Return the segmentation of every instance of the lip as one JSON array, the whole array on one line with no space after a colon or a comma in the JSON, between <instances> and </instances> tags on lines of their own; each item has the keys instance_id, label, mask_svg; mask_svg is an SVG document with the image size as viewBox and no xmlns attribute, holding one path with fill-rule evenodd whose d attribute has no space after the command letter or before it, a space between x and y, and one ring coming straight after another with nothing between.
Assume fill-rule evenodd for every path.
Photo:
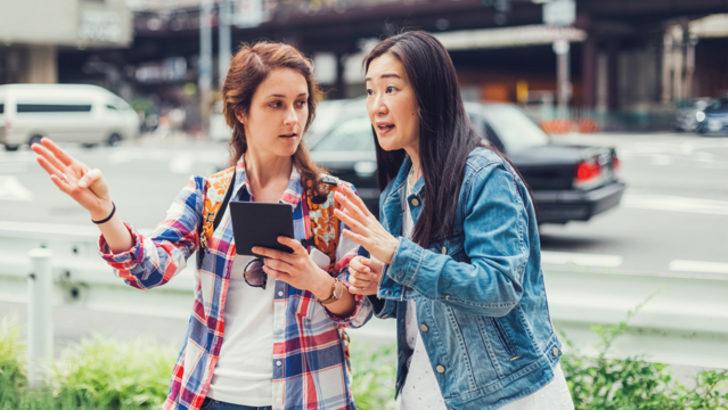
<instances>
[{"instance_id":1,"label":"lip","mask_svg":"<svg viewBox=\"0 0 728 410\"><path fill-rule=\"evenodd\" d=\"M285 134L281 134L277 137L281 138L290 139L294 139L298 137L299 136L298 133L287 133Z\"/></svg>"},{"instance_id":2,"label":"lip","mask_svg":"<svg viewBox=\"0 0 728 410\"><path fill-rule=\"evenodd\" d=\"M379 121L375 122L375 128L378 134L383 136L388 134L393 131L396 127L393 123L385 121Z\"/></svg>"}]
</instances>

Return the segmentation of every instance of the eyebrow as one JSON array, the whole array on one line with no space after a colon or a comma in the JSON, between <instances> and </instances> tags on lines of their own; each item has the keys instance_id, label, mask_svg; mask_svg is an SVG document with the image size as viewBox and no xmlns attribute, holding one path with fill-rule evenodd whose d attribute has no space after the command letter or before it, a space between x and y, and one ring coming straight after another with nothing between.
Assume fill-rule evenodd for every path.
<instances>
[{"instance_id":1,"label":"eyebrow","mask_svg":"<svg viewBox=\"0 0 728 410\"><path fill-rule=\"evenodd\" d=\"M273 94L269 95L269 97L281 98L286 98L287 96L283 94ZM308 94L304 92L299 94L298 95L297 97L305 96L309 95Z\"/></svg>"},{"instance_id":2,"label":"eyebrow","mask_svg":"<svg viewBox=\"0 0 728 410\"><path fill-rule=\"evenodd\" d=\"M401 76L396 73L385 73L380 76L380 78L384 79L385 78L394 78L401 79ZM371 77L367 77L366 76L365 81L371 81L372 79Z\"/></svg>"}]
</instances>

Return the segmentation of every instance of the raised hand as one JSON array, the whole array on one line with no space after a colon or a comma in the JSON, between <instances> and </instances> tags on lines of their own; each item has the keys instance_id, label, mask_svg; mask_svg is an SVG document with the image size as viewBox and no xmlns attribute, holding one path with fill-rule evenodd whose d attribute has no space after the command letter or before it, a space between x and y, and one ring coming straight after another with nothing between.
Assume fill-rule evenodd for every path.
<instances>
[{"instance_id":1,"label":"raised hand","mask_svg":"<svg viewBox=\"0 0 728 410\"><path fill-rule=\"evenodd\" d=\"M86 165L75 159L48 138L43 138L40 143L33 144L31 148L36 155L36 161L48 174L52 182L63 192L72 198L90 213L92 219L102 219L108 215L113 207L108 188L99 169L89 169Z\"/></svg>"},{"instance_id":2,"label":"raised hand","mask_svg":"<svg viewBox=\"0 0 728 410\"><path fill-rule=\"evenodd\" d=\"M376 295L379 282L385 265L375 260L361 256L356 256L350 261L349 268L350 275L349 280L349 292L353 294L366 295Z\"/></svg>"},{"instance_id":3,"label":"raised hand","mask_svg":"<svg viewBox=\"0 0 728 410\"><path fill-rule=\"evenodd\" d=\"M337 188L335 199L342 209L335 209L335 214L340 220L346 224L349 229L343 230L343 235L366 249L374 258L387 264L390 263L399 243L398 239L390 234L379 222L376 218L368 209L362 200L347 186L344 184Z\"/></svg>"}]
</instances>

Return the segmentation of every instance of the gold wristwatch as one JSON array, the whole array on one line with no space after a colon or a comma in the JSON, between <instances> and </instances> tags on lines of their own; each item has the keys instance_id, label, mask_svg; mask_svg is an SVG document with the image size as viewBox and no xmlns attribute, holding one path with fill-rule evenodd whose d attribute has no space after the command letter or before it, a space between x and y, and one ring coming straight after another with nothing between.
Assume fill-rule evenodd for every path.
<instances>
[{"instance_id":1,"label":"gold wristwatch","mask_svg":"<svg viewBox=\"0 0 728 410\"><path fill-rule=\"evenodd\" d=\"M331 289L331 294L328 298L321 300L319 298L318 302L323 305L326 305L338 301L342 297L344 288L344 284L336 277L335 280L332 284Z\"/></svg>"}]
</instances>

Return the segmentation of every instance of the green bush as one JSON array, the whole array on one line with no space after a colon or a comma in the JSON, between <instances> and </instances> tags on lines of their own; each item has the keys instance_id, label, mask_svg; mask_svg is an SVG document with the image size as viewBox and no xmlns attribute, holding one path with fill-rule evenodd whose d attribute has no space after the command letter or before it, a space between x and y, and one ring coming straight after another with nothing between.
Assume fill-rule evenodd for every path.
<instances>
[{"instance_id":1,"label":"green bush","mask_svg":"<svg viewBox=\"0 0 728 410\"><path fill-rule=\"evenodd\" d=\"M18 328L7 319L4 319L0 324L0 408L11 408L18 403L20 392L24 389L26 377L20 364L24 353L23 347L19 340Z\"/></svg>"},{"instance_id":2,"label":"green bush","mask_svg":"<svg viewBox=\"0 0 728 410\"><path fill-rule=\"evenodd\" d=\"M608 354L615 339L630 329L628 323L644 303L628 313L627 319L615 325L593 326L592 330L599 336L598 354L594 357L583 356L563 332L560 337L573 352L563 357L561 362L576 409L583 410L612 410L633 409L637 410L728 409L728 371L703 370L696 375L693 389L689 388L675 380L666 364L648 362L640 356L634 356L623 359L609 358Z\"/></svg>"},{"instance_id":3,"label":"green bush","mask_svg":"<svg viewBox=\"0 0 728 410\"><path fill-rule=\"evenodd\" d=\"M394 398L394 394L396 354L394 346L390 345L378 349L366 348L359 349L355 341L352 346L352 368L353 374L352 391L358 410L392 410L397 408Z\"/></svg>"},{"instance_id":4,"label":"green bush","mask_svg":"<svg viewBox=\"0 0 728 410\"><path fill-rule=\"evenodd\" d=\"M30 390L26 383L24 349L18 334L17 326L6 320L0 323L0 410L91 409L142 409L159 408L166 395L175 353L151 343L140 342L124 343L102 338L89 339L64 352L54 368L52 381L47 388ZM728 371L703 370L696 376L695 385L689 388L674 380L667 365L648 362L638 357L619 359L610 358L607 354L613 341L627 329L627 321L615 326L594 327L602 342L597 357L586 357L573 350L562 359L562 364L576 409L629 409L642 410L661 409L728 409ZM395 409L394 389L396 354L393 345L377 348L356 345L356 340L352 346L353 391L358 407L362 410ZM566 344L573 346L566 336L561 335Z\"/></svg>"},{"instance_id":5,"label":"green bush","mask_svg":"<svg viewBox=\"0 0 728 410\"><path fill-rule=\"evenodd\" d=\"M56 399L72 408L148 409L160 407L166 396L174 360L174 353L168 349L163 349L152 343L139 341L131 343L124 343L96 337L90 340L83 341L78 347L66 352L63 356L56 372L59 382L56 391Z\"/></svg>"}]
</instances>

